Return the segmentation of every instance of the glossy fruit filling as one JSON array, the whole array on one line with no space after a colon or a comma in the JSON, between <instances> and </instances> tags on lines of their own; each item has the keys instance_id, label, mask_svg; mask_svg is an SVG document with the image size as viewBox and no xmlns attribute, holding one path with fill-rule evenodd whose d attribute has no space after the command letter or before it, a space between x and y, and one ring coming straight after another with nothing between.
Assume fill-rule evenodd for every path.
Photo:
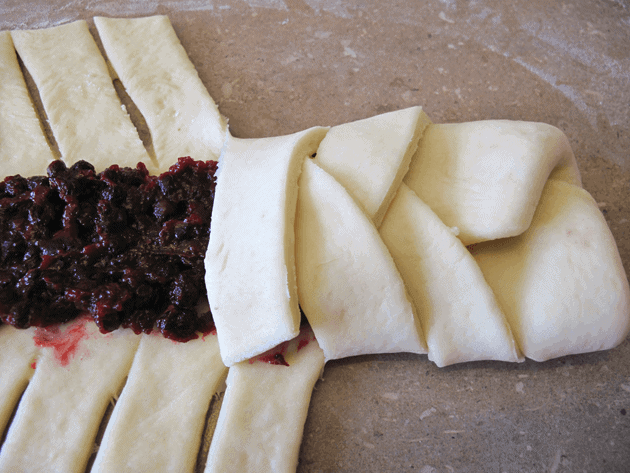
<instances>
[{"instance_id":1,"label":"glossy fruit filling","mask_svg":"<svg viewBox=\"0 0 630 473\"><path fill-rule=\"evenodd\" d=\"M95 173L93 166L85 161L77 162L69 168L61 161L50 163L47 176L25 178L18 176L7 177L0 185L0 320L15 327L44 326L67 322L88 313L104 333L126 326L138 333L158 330L166 337L182 342L197 337L197 332L209 332L214 327L210 310L199 310L199 302L207 299L204 278L204 259L209 237L211 212L214 198L216 161L201 162L181 157L168 171L158 176L151 176L141 162L135 169L112 166L100 173Z\"/></svg>"}]
</instances>

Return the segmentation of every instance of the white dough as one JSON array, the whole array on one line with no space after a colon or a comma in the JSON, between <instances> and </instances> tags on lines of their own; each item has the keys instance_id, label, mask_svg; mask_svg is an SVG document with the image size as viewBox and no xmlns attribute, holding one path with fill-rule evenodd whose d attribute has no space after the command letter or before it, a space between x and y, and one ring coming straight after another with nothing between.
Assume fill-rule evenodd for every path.
<instances>
[{"instance_id":1,"label":"white dough","mask_svg":"<svg viewBox=\"0 0 630 473\"><path fill-rule=\"evenodd\" d=\"M315 162L344 186L372 220L379 226L392 199L409 168L412 156L418 147L418 142L424 130L431 122L420 106L416 106L333 127L322 142L317 152Z\"/></svg>"},{"instance_id":2,"label":"white dough","mask_svg":"<svg viewBox=\"0 0 630 473\"><path fill-rule=\"evenodd\" d=\"M328 360L364 354L407 352L427 353L420 325L401 278L389 253L372 222L340 184L311 160L306 159L301 177L296 227L298 288L300 304Z\"/></svg>"},{"instance_id":3,"label":"white dough","mask_svg":"<svg viewBox=\"0 0 630 473\"><path fill-rule=\"evenodd\" d=\"M18 53L37 85L50 125L64 161L69 165L81 159L88 161L99 171L113 163L134 167L138 161L143 161L151 169L150 159L127 113L123 108L114 88L107 66L86 24L83 20L51 28L36 30L15 30L11 32Z\"/></svg>"},{"instance_id":4,"label":"white dough","mask_svg":"<svg viewBox=\"0 0 630 473\"><path fill-rule=\"evenodd\" d=\"M129 95L144 117L150 129L154 149L160 172L164 171L180 157L189 156L196 160L217 160L227 135L227 124L199 77L166 16L153 16L145 18L127 19L94 18L103 46L110 61Z\"/></svg>"},{"instance_id":5,"label":"white dough","mask_svg":"<svg viewBox=\"0 0 630 473\"><path fill-rule=\"evenodd\" d=\"M137 351L124 389L116 404L91 471L97 473L139 472L144 471L158 473L193 471L197 457L206 415L210 400L227 373L227 369L221 361L216 335L212 335L182 343L171 341L157 333L150 335L143 335Z\"/></svg>"},{"instance_id":6,"label":"white dough","mask_svg":"<svg viewBox=\"0 0 630 473\"><path fill-rule=\"evenodd\" d=\"M20 68L9 32L0 32L0 160L2 177L19 174L25 177L36 175L45 175L48 164L55 159L43 133L42 127L30 97Z\"/></svg>"},{"instance_id":7,"label":"white dough","mask_svg":"<svg viewBox=\"0 0 630 473\"><path fill-rule=\"evenodd\" d=\"M526 357L540 361L567 355L610 349L622 342L630 331L630 289L614 239L596 203L588 193L579 187L552 179L546 184L530 228L524 234L514 238L478 244L471 251L505 312L517 342Z\"/></svg>"},{"instance_id":8,"label":"white dough","mask_svg":"<svg viewBox=\"0 0 630 473\"><path fill-rule=\"evenodd\" d=\"M0 453L0 473L84 473L92 449L97 431L108 404L120 391L130 367L139 339L134 333L127 329L121 329L106 335L101 334L93 322L80 319L61 329L68 330L84 325L85 337L79 344L78 351L65 366L57 359L52 348L43 348L35 372L23 396Z\"/></svg>"},{"instance_id":9,"label":"white dough","mask_svg":"<svg viewBox=\"0 0 630 473\"><path fill-rule=\"evenodd\" d=\"M32 364L39 351L33 342L33 329L19 329L6 325L0 325L0 437L4 431L11 415L30 379L34 373Z\"/></svg>"},{"instance_id":10,"label":"white dough","mask_svg":"<svg viewBox=\"0 0 630 473\"><path fill-rule=\"evenodd\" d=\"M291 135L258 139L240 139L231 137L220 160L212 218L212 227L205 262L208 298L217 329L222 359L226 366L251 358L297 335L300 321L295 278L295 222L298 179L304 159L314 153L328 129L317 127Z\"/></svg>"},{"instance_id":11,"label":"white dough","mask_svg":"<svg viewBox=\"0 0 630 473\"><path fill-rule=\"evenodd\" d=\"M380 229L380 233L402 275L421 320L429 351L428 357L440 367L456 363L479 360L497 360L515 362L524 360L519 352L506 319L475 261L467 249L453 233L418 196L403 183L386 214Z\"/></svg>"},{"instance_id":12,"label":"white dough","mask_svg":"<svg viewBox=\"0 0 630 473\"><path fill-rule=\"evenodd\" d=\"M304 425L313 388L324 367L324 356L316 340L312 339L302 349L297 349L298 341L311 331L307 330L289 344L285 358L289 366L273 365L260 361L244 361L230 368L227 379L227 388L210 448L205 473L221 473L228 472L251 473L267 472L282 473L295 473Z\"/></svg>"},{"instance_id":13,"label":"white dough","mask_svg":"<svg viewBox=\"0 0 630 473\"><path fill-rule=\"evenodd\" d=\"M547 124L504 120L490 120L466 123L431 125L427 128L404 181L440 218L448 227L458 227L459 237L465 245L483 241L518 235L528 228L544 185L550 175L577 185L581 185L579 172L567 138L559 129Z\"/></svg>"}]
</instances>

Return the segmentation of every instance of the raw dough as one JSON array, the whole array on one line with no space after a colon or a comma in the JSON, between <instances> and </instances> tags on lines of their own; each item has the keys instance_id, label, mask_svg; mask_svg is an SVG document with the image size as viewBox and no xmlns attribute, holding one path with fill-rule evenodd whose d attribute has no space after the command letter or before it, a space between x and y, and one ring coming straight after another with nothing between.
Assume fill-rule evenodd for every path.
<instances>
[{"instance_id":1,"label":"raw dough","mask_svg":"<svg viewBox=\"0 0 630 473\"><path fill-rule=\"evenodd\" d=\"M0 453L0 473L84 473L94 440L107 405L120 391L130 367L139 339L131 330L121 329L103 336L94 323L82 318L61 329L69 330L82 323L87 334L80 343L78 351L66 366L61 365L52 348L43 348L41 356L37 361L37 368L23 396Z\"/></svg>"},{"instance_id":2,"label":"raw dough","mask_svg":"<svg viewBox=\"0 0 630 473\"><path fill-rule=\"evenodd\" d=\"M381 222L390 203L409 168L412 156L418 147L418 142L425 129L431 122L420 106L416 106L333 127L321 143L314 161L344 186L378 227Z\"/></svg>"},{"instance_id":3,"label":"raw dough","mask_svg":"<svg viewBox=\"0 0 630 473\"><path fill-rule=\"evenodd\" d=\"M193 471L198 452L206 415L210 400L227 373L227 369L221 362L217 338L214 334L184 343L173 342L156 333L142 336L127 382L112 414L91 472L98 473L140 472L144 471L156 473Z\"/></svg>"},{"instance_id":4,"label":"raw dough","mask_svg":"<svg viewBox=\"0 0 630 473\"><path fill-rule=\"evenodd\" d=\"M123 108L114 88L106 65L84 20L64 25L41 30L16 30L11 32L18 53L37 85L50 125L64 161L69 165L81 159L88 161L99 171L113 163L123 166L135 166L138 161L143 161L152 169L150 159L127 113Z\"/></svg>"},{"instance_id":5,"label":"raw dough","mask_svg":"<svg viewBox=\"0 0 630 473\"><path fill-rule=\"evenodd\" d=\"M46 168L55 158L47 142L38 117L30 97L20 68L9 32L0 32L0 163L2 163L2 176L20 174L25 177L46 174Z\"/></svg>"},{"instance_id":6,"label":"raw dough","mask_svg":"<svg viewBox=\"0 0 630 473\"><path fill-rule=\"evenodd\" d=\"M507 317L515 337L525 356L538 361L543 361L561 356L610 349L624 341L630 329L630 289L614 239L595 201L586 191L568 183L552 179L545 186L530 228L523 235L513 238L479 244L472 249L475 258Z\"/></svg>"},{"instance_id":7,"label":"raw dough","mask_svg":"<svg viewBox=\"0 0 630 473\"><path fill-rule=\"evenodd\" d=\"M150 129L154 149L160 172L164 171L181 156L190 156L196 160L217 160L226 138L227 124L199 77L166 16L153 16L148 18L126 19L93 18L109 60L130 96L144 117Z\"/></svg>"},{"instance_id":8,"label":"raw dough","mask_svg":"<svg viewBox=\"0 0 630 473\"><path fill-rule=\"evenodd\" d=\"M250 358L298 335L300 319L295 278L295 221L298 179L304 159L313 154L326 133L326 128L316 127L292 135L259 139L246 139L230 138L220 159L209 244L205 261L208 298L217 328L222 359L227 366Z\"/></svg>"},{"instance_id":9,"label":"raw dough","mask_svg":"<svg viewBox=\"0 0 630 473\"><path fill-rule=\"evenodd\" d=\"M34 360L40 350L33 342L33 329L19 330L7 325L0 325L0 438L5 430L8 421L23 392L34 372L33 365Z\"/></svg>"},{"instance_id":10,"label":"raw dough","mask_svg":"<svg viewBox=\"0 0 630 473\"><path fill-rule=\"evenodd\" d=\"M339 182L307 158L301 175L296 226L297 249L296 255L298 290L300 304L328 360L363 354L406 352L427 353L420 325L401 278L387 249L373 223Z\"/></svg>"},{"instance_id":11,"label":"raw dough","mask_svg":"<svg viewBox=\"0 0 630 473\"><path fill-rule=\"evenodd\" d=\"M506 319L475 261L467 249L453 233L418 196L403 183L386 214L380 229L381 235L403 277L421 320L429 351L428 357L440 367L456 363L479 360L524 361L517 347Z\"/></svg>"},{"instance_id":12,"label":"raw dough","mask_svg":"<svg viewBox=\"0 0 630 473\"><path fill-rule=\"evenodd\" d=\"M303 429L313 388L324 366L324 356L315 339L310 340L307 345L297 350L298 340L310 333L309 329L290 344L285 358L290 366L274 365L259 361L238 363L230 368L227 379L227 388L210 448L205 473L239 472L244 473L272 472L277 473L292 473L296 471Z\"/></svg>"},{"instance_id":13,"label":"raw dough","mask_svg":"<svg viewBox=\"0 0 630 473\"><path fill-rule=\"evenodd\" d=\"M518 235L528 228L544 185L549 175L581 186L580 175L566 136L558 129L548 124L502 120L489 120L467 123L431 125L427 128L404 181L440 218L448 227L458 227L459 237L465 245L482 241Z\"/></svg>"}]
</instances>

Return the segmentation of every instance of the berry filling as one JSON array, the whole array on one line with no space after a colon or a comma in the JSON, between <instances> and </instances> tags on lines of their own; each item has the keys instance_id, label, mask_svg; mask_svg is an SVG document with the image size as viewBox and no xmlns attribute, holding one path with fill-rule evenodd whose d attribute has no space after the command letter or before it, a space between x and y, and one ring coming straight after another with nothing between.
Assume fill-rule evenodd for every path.
<instances>
[{"instance_id":1,"label":"berry filling","mask_svg":"<svg viewBox=\"0 0 630 473\"><path fill-rule=\"evenodd\" d=\"M43 327L66 322L88 313L103 333L127 326L137 333L149 333L156 329L168 338L181 341L197 338L197 332L208 333L214 328L210 310L198 311L198 302L206 298L203 261L209 238L211 213L215 189L216 161L203 162L181 157L168 171L158 176L151 176L141 162L135 169L112 166L97 174L91 164L81 160L68 168L61 160L50 163L47 176L24 178L18 175L7 177L0 185L0 321L18 328Z\"/></svg>"}]
</instances>

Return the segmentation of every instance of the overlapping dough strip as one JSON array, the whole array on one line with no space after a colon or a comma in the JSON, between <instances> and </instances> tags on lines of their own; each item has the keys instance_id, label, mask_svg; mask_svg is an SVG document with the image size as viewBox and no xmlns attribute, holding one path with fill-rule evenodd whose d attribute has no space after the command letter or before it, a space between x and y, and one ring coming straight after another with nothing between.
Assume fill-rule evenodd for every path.
<instances>
[{"instance_id":1,"label":"overlapping dough strip","mask_svg":"<svg viewBox=\"0 0 630 473\"><path fill-rule=\"evenodd\" d=\"M91 162L99 172L112 163L133 167L141 160L151 169L151 161L127 113L123 108L115 90L105 62L98 49L85 21L77 21L69 24L47 29L33 30L14 30L11 34L19 55L32 76L39 91L50 125L64 161L69 165L81 159Z\"/></svg>"}]
</instances>

